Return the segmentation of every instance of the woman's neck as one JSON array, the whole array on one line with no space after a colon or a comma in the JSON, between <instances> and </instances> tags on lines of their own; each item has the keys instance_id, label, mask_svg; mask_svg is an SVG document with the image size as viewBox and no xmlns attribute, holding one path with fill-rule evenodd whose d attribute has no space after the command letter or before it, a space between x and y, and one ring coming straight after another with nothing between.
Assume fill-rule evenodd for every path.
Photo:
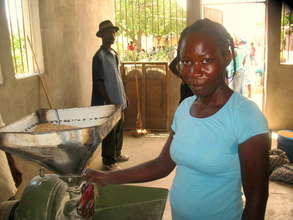
<instances>
[{"instance_id":1,"label":"woman's neck","mask_svg":"<svg viewBox=\"0 0 293 220\"><path fill-rule=\"evenodd\" d=\"M203 97L204 96L199 96L194 102L190 110L190 114L194 117L203 118L208 117L214 114L222 108L227 102L233 93L233 91L225 84L226 85L217 88L211 95Z\"/></svg>"},{"instance_id":2,"label":"woman's neck","mask_svg":"<svg viewBox=\"0 0 293 220\"><path fill-rule=\"evenodd\" d=\"M217 106L221 106L225 104L232 94L233 92L228 86L227 84L223 84L223 85L219 87L211 94L207 96L199 96L196 100L196 102L202 104L202 105Z\"/></svg>"}]
</instances>

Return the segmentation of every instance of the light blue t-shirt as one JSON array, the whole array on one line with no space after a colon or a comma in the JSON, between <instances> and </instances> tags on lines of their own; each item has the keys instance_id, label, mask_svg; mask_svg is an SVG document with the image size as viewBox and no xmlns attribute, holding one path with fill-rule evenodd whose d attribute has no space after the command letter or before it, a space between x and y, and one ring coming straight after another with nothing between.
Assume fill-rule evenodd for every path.
<instances>
[{"instance_id":1,"label":"light blue t-shirt","mask_svg":"<svg viewBox=\"0 0 293 220\"><path fill-rule=\"evenodd\" d=\"M171 129L175 132L171 146L170 152L172 160L176 163L176 173L170 193L170 198L172 210L172 220L240 220L243 210L242 198L240 164L238 154L238 145L244 142L253 136L269 132L268 131L267 121L255 103L245 98L235 91L225 105L217 112L210 117L202 118L196 118L190 115L190 108L196 97L194 96L185 99L176 110Z\"/></svg>"}]
</instances>

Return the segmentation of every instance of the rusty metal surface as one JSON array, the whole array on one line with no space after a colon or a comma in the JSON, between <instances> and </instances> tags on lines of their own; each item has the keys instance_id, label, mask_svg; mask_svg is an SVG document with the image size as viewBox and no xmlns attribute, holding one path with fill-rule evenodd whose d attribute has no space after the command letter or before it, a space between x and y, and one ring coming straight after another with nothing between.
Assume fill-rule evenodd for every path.
<instances>
[{"instance_id":1,"label":"rusty metal surface","mask_svg":"<svg viewBox=\"0 0 293 220\"><path fill-rule=\"evenodd\" d=\"M32 114L27 116L22 119L0 129L0 149L37 163L56 173L61 175L80 174L86 165L87 162L96 149L98 145L116 124L121 117L121 107L113 105L106 105L104 106L99 106L63 109L41 109ZM35 132L36 125L49 123L72 126L72 128L64 130L54 130L43 132Z\"/></svg>"}]
</instances>

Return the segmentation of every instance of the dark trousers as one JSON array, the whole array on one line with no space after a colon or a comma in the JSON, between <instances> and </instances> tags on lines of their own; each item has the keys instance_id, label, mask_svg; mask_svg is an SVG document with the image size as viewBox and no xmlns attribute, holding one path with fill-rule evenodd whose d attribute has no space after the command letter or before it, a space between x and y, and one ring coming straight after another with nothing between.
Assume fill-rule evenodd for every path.
<instances>
[{"instance_id":1,"label":"dark trousers","mask_svg":"<svg viewBox=\"0 0 293 220\"><path fill-rule=\"evenodd\" d=\"M121 118L116 125L110 132L103 140L102 143L102 152L103 164L108 165L116 163L116 162L115 158L121 154L121 151L123 143L123 134L124 120L124 116L123 111L121 117Z\"/></svg>"}]
</instances>

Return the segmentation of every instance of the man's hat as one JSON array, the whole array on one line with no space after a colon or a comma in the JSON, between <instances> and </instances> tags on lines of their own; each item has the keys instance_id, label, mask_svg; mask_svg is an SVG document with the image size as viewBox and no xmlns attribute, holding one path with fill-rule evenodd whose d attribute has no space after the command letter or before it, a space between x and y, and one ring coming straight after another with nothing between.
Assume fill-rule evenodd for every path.
<instances>
[{"instance_id":1,"label":"man's hat","mask_svg":"<svg viewBox=\"0 0 293 220\"><path fill-rule=\"evenodd\" d=\"M102 21L99 25L99 30L96 34L97 37L102 37L102 33L106 30L110 29L114 29L116 33L119 29L116 25L115 27L110 20L104 20L106 21Z\"/></svg>"}]
</instances>

